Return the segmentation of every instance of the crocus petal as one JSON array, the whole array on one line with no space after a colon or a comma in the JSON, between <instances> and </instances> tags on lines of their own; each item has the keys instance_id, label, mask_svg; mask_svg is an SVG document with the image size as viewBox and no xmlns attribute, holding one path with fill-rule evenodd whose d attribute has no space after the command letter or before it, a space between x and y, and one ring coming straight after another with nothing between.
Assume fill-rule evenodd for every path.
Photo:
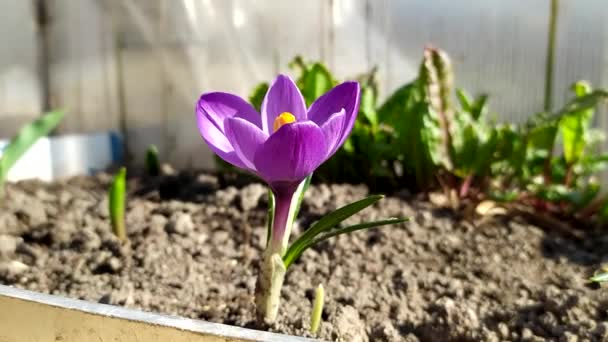
<instances>
[{"instance_id":1,"label":"crocus petal","mask_svg":"<svg viewBox=\"0 0 608 342\"><path fill-rule=\"evenodd\" d=\"M228 118L225 122L225 128L226 136L233 147L236 154L248 169L255 172L255 167L253 162L256 150L267 140L268 135L262 131L259 127L244 119L240 118Z\"/></svg>"},{"instance_id":2,"label":"crocus petal","mask_svg":"<svg viewBox=\"0 0 608 342\"><path fill-rule=\"evenodd\" d=\"M239 97L228 93L215 92L204 94L199 99L196 110L197 124L202 137L212 150L219 156L226 161L240 168L245 168L245 165L236 154L232 145L225 135L224 124L225 119L232 117L239 117L251 122L256 126L261 127L261 120L259 115L251 105Z\"/></svg>"},{"instance_id":3,"label":"crocus petal","mask_svg":"<svg viewBox=\"0 0 608 342\"><path fill-rule=\"evenodd\" d=\"M320 127L309 121L305 121L285 125L271 135L268 139L255 153L254 163L259 176L261 177L272 186L275 183L288 182L300 182L317 168L325 159L327 152L327 146L324 134Z\"/></svg>"},{"instance_id":4,"label":"crocus petal","mask_svg":"<svg viewBox=\"0 0 608 342\"><path fill-rule=\"evenodd\" d=\"M358 83L353 81L347 81L335 87L325 94L317 99L311 106L306 117L321 127L335 113L339 112L341 109L345 109L345 120L336 149L342 145L350 133L354 124L359 107L360 88Z\"/></svg>"},{"instance_id":5,"label":"crocus petal","mask_svg":"<svg viewBox=\"0 0 608 342\"><path fill-rule=\"evenodd\" d=\"M341 136L346 117L344 108L341 111L333 114L329 118L321 127L326 139L327 145L328 150L326 158L327 159L332 156L339 147L338 143L339 143Z\"/></svg>"},{"instance_id":6,"label":"crocus petal","mask_svg":"<svg viewBox=\"0 0 608 342\"><path fill-rule=\"evenodd\" d=\"M302 121L306 119L306 105L303 97L296 85L290 77L285 75L279 75L270 87L262 103L261 111L263 130L268 134L272 134L273 123L277 116L284 112L288 112L292 114L296 117L296 121Z\"/></svg>"}]
</instances>

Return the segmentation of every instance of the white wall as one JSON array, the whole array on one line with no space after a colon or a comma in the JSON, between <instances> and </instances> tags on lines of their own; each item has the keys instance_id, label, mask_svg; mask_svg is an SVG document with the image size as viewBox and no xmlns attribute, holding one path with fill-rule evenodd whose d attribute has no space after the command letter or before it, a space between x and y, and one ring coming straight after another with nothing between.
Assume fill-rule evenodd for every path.
<instances>
[{"instance_id":1,"label":"white wall","mask_svg":"<svg viewBox=\"0 0 608 342\"><path fill-rule=\"evenodd\" d=\"M490 93L492 107L501 119L519 121L542 109L549 9L550 0L375 0L246 1L242 0L47 0L51 20L48 32L49 47L50 98L52 105L64 108L69 112L59 132L90 132L111 129L124 131L130 156L140 163L147 145L155 142L163 156L180 167L211 165L212 159L194 126L194 104L200 93L212 90L230 91L245 96L256 83L273 78L277 72L288 72L287 63L298 53L309 59L322 59L341 77L349 77L378 65L383 95L415 77L424 45L432 44L444 49L450 54L455 65L457 85L476 93ZM32 1L0 1L0 36L6 37L0 49L0 135L6 135L18 127L10 118L30 118L40 113L41 99L37 66L37 40ZM554 85L554 107L565 102L568 85L579 79L588 79L599 87L608 87L608 7L603 0L560 1ZM608 120L598 121L607 128Z\"/></svg>"}]
</instances>

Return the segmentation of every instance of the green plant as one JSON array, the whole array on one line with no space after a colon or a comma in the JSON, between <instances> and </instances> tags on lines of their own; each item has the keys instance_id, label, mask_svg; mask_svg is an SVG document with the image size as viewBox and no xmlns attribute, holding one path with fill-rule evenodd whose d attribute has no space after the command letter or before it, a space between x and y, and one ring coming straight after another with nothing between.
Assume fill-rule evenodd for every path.
<instances>
[{"instance_id":1,"label":"green plant","mask_svg":"<svg viewBox=\"0 0 608 342\"><path fill-rule=\"evenodd\" d=\"M347 226L342 226L343 222L355 214L379 201L383 196L371 196L340 208L322 217L290 244L291 229L297 216L304 193L315 170L335 153L345 142L354 125L359 109L361 88L358 82L348 81L334 86L322 65L316 64L311 67L312 73L298 80L299 86L305 90L304 96L290 76L278 75L265 95L260 113L236 95L220 92L205 93L199 99L196 116L201 135L210 148L223 160L258 177L268 185L271 195L266 245L260 265L255 294L258 323L270 324L276 319L280 302L280 295L287 269L309 248L320 242L338 235L376 227L404 222L408 219L396 218ZM263 85L256 89L251 102L260 101L259 89L265 89Z\"/></svg>"},{"instance_id":2,"label":"green plant","mask_svg":"<svg viewBox=\"0 0 608 342\"><path fill-rule=\"evenodd\" d=\"M155 145L150 145L146 151L145 164L146 171L148 175L154 177L160 175L160 164L158 155L158 151Z\"/></svg>"},{"instance_id":3,"label":"green plant","mask_svg":"<svg viewBox=\"0 0 608 342\"><path fill-rule=\"evenodd\" d=\"M592 128L595 107L608 97L608 92L600 89L595 90L586 82L576 82L572 88L574 96L560 110L537 113L523 124L498 124L489 108L489 98L486 94L474 98L462 89L456 89L452 64L447 54L439 49L429 47L424 50L418 76L392 93L380 104L376 68L356 77L361 86L359 115L351 133L343 147L315 172L315 180L329 182L366 183L374 192L405 188L417 191L431 190L440 186L447 192L476 201L486 198L502 201L519 201L541 209L572 216L593 216L608 222L608 196L599 198L600 187L594 176L608 165L608 154L598 153L597 147L604 137L601 131ZM296 82L308 104L322 93L337 84L336 78L322 63L306 61L297 56L290 65L297 73ZM259 84L250 97L250 101L259 109L268 84Z\"/></svg>"},{"instance_id":4,"label":"green plant","mask_svg":"<svg viewBox=\"0 0 608 342\"><path fill-rule=\"evenodd\" d=\"M108 194L109 211L113 232L121 241L126 241L127 237L125 223L125 214L126 172L126 168L122 167L114 177Z\"/></svg>"},{"instance_id":5,"label":"green plant","mask_svg":"<svg viewBox=\"0 0 608 342\"><path fill-rule=\"evenodd\" d=\"M0 196L2 196L3 190L3 185L6 180L8 173L13 166L34 144L38 139L49 134L62 120L64 116L64 112L60 111L53 111L46 114L21 128L21 129L11 140L2 152L0 159Z\"/></svg>"},{"instance_id":6,"label":"green plant","mask_svg":"<svg viewBox=\"0 0 608 342\"><path fill-rule=\"evenodd\" d=\"M322 314L324 303L324 287L320 283L315 292L314 302L311 314L311 322L310 331L314 336L317 332L322 318Z\"/></svg>"}]
</instances>

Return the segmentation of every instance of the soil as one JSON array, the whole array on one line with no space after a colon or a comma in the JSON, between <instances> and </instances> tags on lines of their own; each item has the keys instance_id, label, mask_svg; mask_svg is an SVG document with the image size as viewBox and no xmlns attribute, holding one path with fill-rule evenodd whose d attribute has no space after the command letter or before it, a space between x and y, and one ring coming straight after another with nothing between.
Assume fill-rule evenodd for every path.
<instances>
[{"instance_id":1,"label":"soil","mask_svg":"<svg viewBox=\"0 0 608 342\"><path fill-rule=\"evenodd\" d=\"M288 270L278 322L270 330L291 334L308 336L309 316L316 286L322 282L327 292L319 339L347 341L608 341L608 289L590 287L585 281L605 261L608 253L608 235L593 235L581 240L557 231L538 228L520 217L504 216L464 219L460 212L438 207L425 200L401 192L351 218L350 222L411 215L412 221L398 226L359 232L327 241L308 251ZM0 203L0 283L52 294L253 328L253 297L257 263L265 237L266 191L262 185L200 173L183 173L149 180L131 179L127 218L129 242L122 245L110 231L106 194L111 176L103 174L51 183L29 181L6 185L6 197ZM365 186L339 185L315 185L307 192L294 235L325 213L367 195Z\"/></svg>"}]
</instances>

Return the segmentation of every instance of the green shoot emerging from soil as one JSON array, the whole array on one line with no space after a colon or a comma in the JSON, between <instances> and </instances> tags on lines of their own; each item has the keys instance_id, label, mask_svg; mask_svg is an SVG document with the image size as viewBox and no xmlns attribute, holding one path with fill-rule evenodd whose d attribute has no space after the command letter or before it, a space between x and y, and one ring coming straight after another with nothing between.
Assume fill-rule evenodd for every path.
<instances>
[{"instance_id":1,"label":"green shoot emerging from soil","mask_svg":"<svg viewBox=\"0 0 608 342\"><path fill-rule=\"evenodd\" d=\"M114 177L109 192L109 211L113 232L122 241L126 241L127 237L125 225L125 203L126 181L126 168L122 167Z\"/></svg>"},{"instance_id":2,"label":"green shoot emerging from soil","mask_svg":"<svg viewBox=\"0 0 608 342\"><path fill-rule=\"evenodd\" d=\"M599 283L608 282L608 267L604 267L601 272L596 273L593 277L592 277L588 280L592 283Z\"/></svg>"},{"instance_id":3,"label":"green shoot emerging from soil","mask_svg":"<svg viewBox=\"0 0 608 342\"><path fill-rule=\"evenodd\" d=\"M13 137L8 145L0 155L0 198L3 193L3 186L9 171L13 166L34 144L38 139L49 134L61 121L65 115L62 111L54 111L48 113L36 120L24 126L17 135Z\"/></svg>"},{"instance_id":4,"label":"green shoot emerging from soil","mask_svg":"<svg viewBox=\"0 0 608 342\"><path fill-rule=\"evenodd\" d=\"M157 147L154 145L150 145L146 152L145 163L146 171L148 175L154 177L159 175L160 171L160 164L159 160Z\"/></svg>"},{"instance_id":5,"label":"green shoot emerging from soil","mask_svg":"<svg viewBox=\"0 0 608 342\"><path fill-rule=\"evenodd\" d=\"M316 335L322 318L322 314L324 303L324 289L322 284L319 284L315 292L314 302L311 314L311 325L310 330L311 334Z\"/></svg>"}]
</instances>

